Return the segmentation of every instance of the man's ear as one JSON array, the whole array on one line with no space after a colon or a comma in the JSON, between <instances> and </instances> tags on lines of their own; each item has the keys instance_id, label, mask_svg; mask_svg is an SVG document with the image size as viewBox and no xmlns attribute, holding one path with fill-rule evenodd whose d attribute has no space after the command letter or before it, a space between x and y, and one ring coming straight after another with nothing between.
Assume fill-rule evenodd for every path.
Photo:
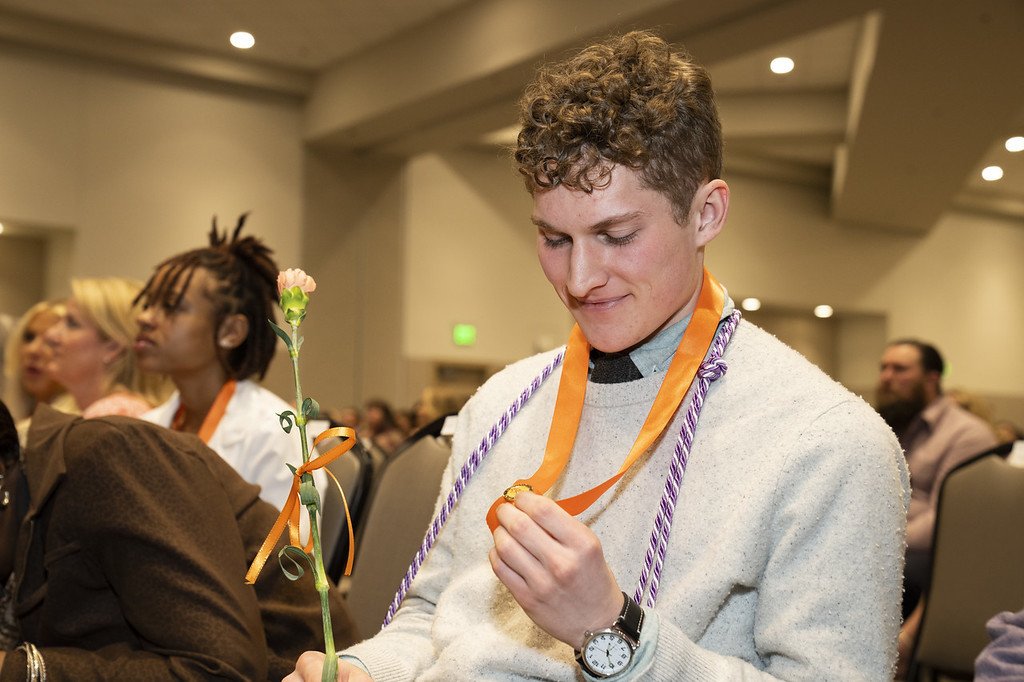
<instances>
[{"instance_id":1,"label":"man's ear","mask_svg":"<svg viewBox=\"0 0 1024 682\"><path fill-rule=\"evenodd\" d=\"M696 242L698 247L706 246L719 234L725 225L729 204L729 187L722 179L714 179L699 188L695 196L695 203L698 203Z\"/></svg>"},{"instance_id":2,"label":"man's ear","mask_svg":"<svg viewBox=\"0 0 1024 682\"><path fill-rule=\"evenodd\" d=\"M249 322L246 316L238 313L227 316L221 323L217 333L217 346L224 349L231 349L236 348L242 344L248 336L249 330Z\"/></svg>"}]
</instances>

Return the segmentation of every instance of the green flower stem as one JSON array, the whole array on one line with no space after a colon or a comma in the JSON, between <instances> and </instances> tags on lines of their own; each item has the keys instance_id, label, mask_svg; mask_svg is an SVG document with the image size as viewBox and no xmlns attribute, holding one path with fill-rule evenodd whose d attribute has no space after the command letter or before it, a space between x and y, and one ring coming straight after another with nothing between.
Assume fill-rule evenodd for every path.
<instances>
[{"instance_id":1,"label":"green flower stem","mask_svg":"<svg viewBox=\"0 0 1024 682\"><path fill-rule=\"evenodd\" d=\"M306 426L307 420L303 410L303 399L299 371L299 348L300 340L298 334L298 323L290 323L292 343L289 352L292 362L296 399L296 422L299 427L300 434L302 458L303 464L307 463L310 455L306 435Z\"/></svg>"},{"instance_id":2,"label":"green flower stem","mask_svg":"<svg viewBox=\"0 0 1024 682\"><path fill-rule=\"evenodd\" d=\"M325 660L322 673L322 682L336 682L338 661L336 654L330 610L329 597L330 584L326 576L323 561L323 555L317 519L319 514L319 495L316 500L305 505L309 514L311 535L313 542L314 585L320 597L325 643ZM298 364L299 348L298 323L290 324L292 344L290 350L295 388L296 422L299 428L303 464L308 463L310 455L306 433L307 420L303 410L303 401ZM306 473L303 477L305 483L312 485L312 476Z\"/></svg>"},{"instance_id":3,"label":"green flower stem","mask_svg":"<svg viewBox=\"0 0 1024 682\"><path fill-rule=\"evenodd\" d=\"M329 604L329 595L330 585L325 573L322 557L321 541L316 521L317 517L317 503L306 505L310 519L310 525L314 548L315 586L320 598L325 639L325 659L321 678L321 682L336 682L337 677L338 659L336 653Z\"/></svg>"}]
</instances>

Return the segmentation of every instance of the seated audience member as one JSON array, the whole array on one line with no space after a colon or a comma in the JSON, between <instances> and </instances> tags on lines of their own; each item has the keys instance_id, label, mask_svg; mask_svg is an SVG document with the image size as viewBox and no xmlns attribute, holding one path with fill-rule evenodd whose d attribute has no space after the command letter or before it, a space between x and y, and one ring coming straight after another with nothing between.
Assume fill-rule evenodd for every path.
<instances>
[{"instance_id":1,"label":"seated audience member","mask_svg":"<svg viewBox=\"0 0 1024 682\"><path fill-rule=\"evenodd\" d=\"M139 364L144 370L168 375L177 390L164 404L143 415L144 419L181 432L196 434L248 481L261 486L261 498L283 509L293 480L287 464L301 465L301 450L296 431L283 432L277 414L296 408L259 384L272 361L278 339L269 324L278 309L277 268L270 249L255 236L239 237L247 216L241 216L233 233L219 233L215 222L207 246L178 254L159 264L137 298L139 331L133 347ZM320 469L313 474L317 487L322 490L328 478Z\"/></svg>"},{"instance_id":2,"label":"seated audience member","mask_svg":"<svg viewBox=\"0 0 1024 682\"><path fill-rule=\"evenodd\" d=\"M1024 679L1024 609L1015 613L1006 611L993 617L986 625L991 641L975 661L975 682L1019 682Z\"/></svg>"},{"instance_id":3,"label":"seated audience member","mask_svg":"<svg viewBox=\"0 0 1024 682\"><path fill-rule=\"evenodd\" d=\"M52 351L44 341L44 333L59 321L64 313L64 305L60 303L40 302L31 307L14 324L4 350L5 359L4 372L7 379L4 399L15 418L21 437L27 432L29 418L38 403L50 404L66 412L78 412L73 400L65 393L64 389L50 374L47 369L52 358Z\"/></svg>"},{"instance_id":4,"label":"seated audience member","mask_svg":"<svg viewBox=\"0 0 1024 682\"><path fill-rule=\"evenodd\" d=\"M345 406L340 408L334 409L329 411L328 416L332 427L346 427L355 429L359 426L361 417L358 409L354 406Z\"/></svg>"},{"instance_id":5,"label":"seated audience member","mask_svg":"<svg viewBox=\"0 0 1024 682\"><path fill-rule=\"evenodd\" d=\"M44 338L53 353L47 369L52 377L66 388L84 418L114 415L138 417L166 397L169 386L164 377L145 374L138 369L131 347L137 334L133 301L139 290L139 284L123 278L72 279L72 295L59 322L45 331Z\"/></svg>"},{"instance_id":6,"label":"seated audience member","mask_svg":"<svg viewBox=\"0 0 1024 682\"><path fill-rule=\"evenodd\" d=\"M287 673L300 650L322 646L322 622L318 597L309 577L293 583L278 570L268 570L255 586L245 585L243 577L278 513L258 498L257 488L245 482L214 453L192 436L174 434L139 420L111 417L86 420L40 407L31 423L28 446L19 462L18 444L8 410L0 403L0 463L16 486L10 504L0 508L2 579L7 585L3 618L5 634L22 645L0 653L0 680L35 680L29 673L36 664L49 680L275 680ZM335 632L344 644L351 640L351 627L340 601L335 603Z\"/></svg>"},{"instance_id":7,"label":"seated audience member","mask_svg":"<svg viewBox=\"0 0 1024 682\"><path fill-rule=\"evenodd\" d=\"M381 399L371 399L365 403L362 412L362 420L357 431L361 439L375 445L388 454L392 454L405 439L406 434L399 429L391 407L387 402Z\"/></svg>"},{"instance_id":8,"label":"seated audience member","mask_svg":"<svg viewBox=\"0 0 1024 682\"><path fill-rule=\"evenodd\" d=\"M904 450L912 482L911 502L908 514L903 609L904 623L899 637L900 669L906 664L920 619L919 601L927 591L931 564L931 546L938 495L945 475L959 464L996 444L995 437L987 422L962 408L953 398L944 395L941 382L945 366L942 356L934 346L915 339L902 339L890 343L883 352L876 394L876 408L897 435Z\"/></svg>"},{"instance_id":9,"label":"seated audience member","mask_svg":"<svg viewBox=\"0 0 1024 682\"><path fill-rule=\"evenodd\" d=\"M343 652L338 680L521 679L739 680L891 680L895 656L908 485L903 457L894 436L869 406L763 330L741 320L726 292L704 268L704 250L725 225L730 188L720 179L722 140L707 70L651 33L635 32L590 47L568 61L542 70L523 97L516 161L531 193L540 267L577 323L564 354L553 350L513 364L487 381L460 412L445 481L450 487L472 455L473 479L454 488L462 493L393 620L381 632ZM323 655L302 655L291 680L319 680Z\"/></svg>"},{"instance_id":10,"label":"seated audience member","mask_svg":"<svg viewBox=\"0 0 1024 682\"><path fill-rule=\"evenodd\" d=\"M936 505L942 482L949 471L962 462L996 444L993 432L984 420L962 408L954 399L943 394L941 379L946 365L939 351L932 345L913 339L892 341L883 352L876 394L876 408L897 435L904 449L912 481L912 493L907 529L907 590L903 610L907 616L925 589L928 574Z\"/></svg>"}]
</instances>

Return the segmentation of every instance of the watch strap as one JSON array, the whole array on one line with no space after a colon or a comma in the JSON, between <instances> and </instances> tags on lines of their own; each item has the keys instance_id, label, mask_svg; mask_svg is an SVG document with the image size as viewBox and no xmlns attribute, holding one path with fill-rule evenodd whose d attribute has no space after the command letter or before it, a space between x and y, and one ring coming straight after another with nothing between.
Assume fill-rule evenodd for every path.
<instances>
[{"instance_id":1,"label":"watch strap","mask_svg":"<svg viewBox=\"0 0 1024 682\"><path fill-rule=\"evenodd\" d=\"M619 616L612 627L621 631L635 643L639 643L644 617L644 612L641 606L627 594L623 592L624 603Z\"/></svg>"}]
</instances>

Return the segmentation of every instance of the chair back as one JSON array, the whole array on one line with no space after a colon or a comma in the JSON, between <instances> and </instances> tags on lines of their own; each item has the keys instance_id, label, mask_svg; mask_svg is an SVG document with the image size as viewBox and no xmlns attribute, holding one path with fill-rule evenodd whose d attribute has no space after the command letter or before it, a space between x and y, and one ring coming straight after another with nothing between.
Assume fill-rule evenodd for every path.
<instances>
[{"instance_id":1,"label":"chair back","mask_svg":"<svg viewBox=\"0 0 1024 682\"><path fill-rule=\"evenodd\" d=\"M363 637L370 637L379 630L396 591L420 545L433 516L444 469L450 457L450 447L445 440L428 434L404 446L388 464L383 473L365 520L357 547L356 560L347 593L348 609Z\"/></svg>"},{"instance_id":2,"label":"chair back","mask_svg":"<svg viewBox=\"0 0 1024 682\"><path fill-rule=\"evenodd\" d=\"M1024 598L1024 469L1010 465L997 454L984 454L958 466L944 479L938 502L933 549L931 585L926 599L913 662L914 667L972 680L974 660L988 643L985 622L999 612L1019 610Z\"/></svg>"},{"instance_id":3,"label":"chair back","mask_svg":"<svg viewBox=\"0 0 1024 682\"><path fill-rule=\"evenodd\" d=\"M362 445L357 441L350 450L330 463L326 467L335 477L343 490L354 528L358 528L367 508L371 494L373 470L370 456ZM347 525L342 498L333 480L328 480L328 485L321 491L321 544L327 575L336 582L340 579L346 562L348 547ZM337 443L337 439L328 439L318 447L318 451L325 452Z\"/></svg>"}]
</instances>

